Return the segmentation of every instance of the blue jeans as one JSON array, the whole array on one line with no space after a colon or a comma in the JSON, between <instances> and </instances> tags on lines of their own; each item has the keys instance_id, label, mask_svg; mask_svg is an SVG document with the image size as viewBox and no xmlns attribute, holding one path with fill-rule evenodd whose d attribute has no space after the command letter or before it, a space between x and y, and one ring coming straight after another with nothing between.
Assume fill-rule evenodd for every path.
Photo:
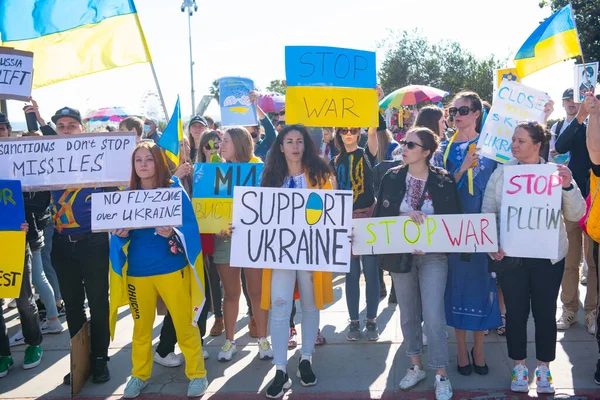
<instances>
[{"instance_id":1,"label":"blue jeans","mask_svg":"<svg viewBox=\"0 0 600 400\"><path fill-rule=\"evenodd\" d=\"M37 294L39 294L40 298L46 309L46 318L50 319L58 317L58 312L55 300L55 296L52 287L46 277L43 267L43 263L41 253L41 248L32 252L32 282Z\"/></svg>"},{"instance_id":2,"label":"blue jeans","mask_svg":"<svg viewBox=\"0 0 600 400\"><path fill-rule=\"evenodd\" d=\"M54 296L56 301L61 301L62 297L56 273L52 265L51 259L52 245L54 230L52 223L49 223L44 229L44 246L41 250L41 254L43 265L43 269L47 279L49 282L54 292Z\"/></svg>"},{"instance_id":3,"label":"blue jeans","mask_svg":"<svg viewBox=\"0 0 600 400\"><path fill-rule=\"evenodd\" d=\"M375 319L377 315L377 311L379 303L380 289L379 276L377 264L377 256L369 255L364 255L351 259L350 272L346 274L346 281L345 285L346 295L346 299L349 315L351 321L359 321L360 287L361 261L362 259L362 269L365 276L366 286L367 319Z\"/></svg>"}]
</instances>

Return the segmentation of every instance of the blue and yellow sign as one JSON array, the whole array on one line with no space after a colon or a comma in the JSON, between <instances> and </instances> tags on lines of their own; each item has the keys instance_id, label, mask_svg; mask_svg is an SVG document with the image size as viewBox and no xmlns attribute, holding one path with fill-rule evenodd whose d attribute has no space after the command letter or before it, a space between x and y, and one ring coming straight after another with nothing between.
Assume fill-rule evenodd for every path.
<instances>
[{"instance_id":1,"label":"blue and yellow sign","mask_svg":"<svg viewBox=\"0 0 600 400\"><path fill-rule=\"evenodd\" d=\"M21 286L24 263L26 239L26 233L19 228L25 221L24 204L21 186L21 182L17 180L0 180L0 254L3 254L0 258L0 298L18 298Z\"/></svg>"}]
</instances>

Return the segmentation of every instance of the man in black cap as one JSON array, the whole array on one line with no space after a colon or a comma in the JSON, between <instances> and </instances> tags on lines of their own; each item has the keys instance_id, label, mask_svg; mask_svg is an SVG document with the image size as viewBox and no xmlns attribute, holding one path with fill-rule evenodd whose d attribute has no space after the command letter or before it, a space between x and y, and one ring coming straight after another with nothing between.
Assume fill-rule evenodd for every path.
<instances>
[{"instance_id":1,"label":"man in black cap","mask_svg":"<svg viewBox=\"0 0 600 400\"><path fill-rule=\"evenodd\" d=\"M10 123L6 115L5 114L0 112L0 138L5 138L10 136L12 132L12 128Z\"/></svg>"},{"instance_id":2,"label":"man in black cap","mask_svg":"<svg viewBox=\"0 0 600 400\"><path fill-rule=\"evenodd\" d=\"M188 125L188 129L190 145L190 159L195 161L198 153L198 152L202 150L199 149L201 136L208 130L208 123L206 119L202 116L195 115L190 121Z\"/></svg>"}]
</instances>

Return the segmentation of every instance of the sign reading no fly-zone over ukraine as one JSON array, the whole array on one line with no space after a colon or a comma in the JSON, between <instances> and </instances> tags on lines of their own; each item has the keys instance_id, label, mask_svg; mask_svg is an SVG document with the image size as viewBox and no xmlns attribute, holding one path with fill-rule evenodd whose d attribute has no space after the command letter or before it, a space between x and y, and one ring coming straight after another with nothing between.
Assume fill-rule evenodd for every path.
<instances>
[{"instance_id":1,"label":"sign reading no fly-zone over ukraine","mask_svg":"<svg viewBox=\"0 0 600 400\"><path fill-rule=\"evenodd\" d=\"M378 126L377 112L378 104L376 85L376 58L374 52L328 47L304 46L287 46L285 50L286 78L286 122L290 124L301 123L307 126L362 127Z\"/></svg>"}]
</instances>

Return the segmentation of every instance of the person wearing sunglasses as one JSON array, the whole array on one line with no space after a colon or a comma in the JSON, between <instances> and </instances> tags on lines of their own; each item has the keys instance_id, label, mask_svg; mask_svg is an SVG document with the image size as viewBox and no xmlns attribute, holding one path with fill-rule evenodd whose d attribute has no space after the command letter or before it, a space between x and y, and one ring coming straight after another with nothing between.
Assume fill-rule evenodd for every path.
<instances>
[{"instance_id":1,"label":"person wearing sunglasses","mask_svg":"<svg viewBox=\"0 0 600 400\"><path fill-rule=\"evenodd\" d=\"M255 105L260 123L260 125L250 126L245 127L251 135L254 145L254 155L264 161L267 157L267 153L270 149L277 135L277 132L273 124L269 118L260 107L258 104L258 91L250 91L249 95L251 100ZM261 138L260 126L263 127L265 134L264 138Z\"/></svg>"},{"instance_id":2,"label":"person wearing sunglasses","mask_svg":"<svg viewBox=\"0 0 600 400\"><path fill-rule=\"evenodd\" d=\"M444 299L442 295L445 291L448 263L446 254L415 251L411 254L391 254L379 255L379 267L391 272L401 317L401 327L407 354L413 363L400 383L401 390L410 390L426 377L421 358L424 347L422 321L428 338L428 366L436 372L435 390L436 400L449 400L452 396L452 389L446 370L448 359L448 348L445 329L444 310ZM423 224L429 214L461 214L462 210L456 184L451 174L442 169L432 166L430 162L438 147L438 138L429 128L417 127L408 131L404 139L400 141L404 164L390 169L383 178L378 193L378 201L373 214L374 217L386 217L409 216L416 224Z\"/></svg>"},{"instance_id":3,"label":"person wearing sunglasses","mask_svg":"<svg viewBox=\"0 0 600 400\"><path fill-rule=\"evenodd\" d=\"M353 191L353 218L370 218L376 202L373 183L372 166L375 165L378 146L377 127L368 128L368 150L358 146L361 129L354 127L345 127L336 129L335 143L339 153L331 162L331 166L335 174L334 181L336 189ZM377 265L377 256L371 255L353 256L351 260L350 272L346 274L345 288L346 292L346 299L350 320L347 335L347 341L359 341L361 334L359 316L361 263L366 282L366 297L367 309L366 338L370 341L375 341L379 339L379 334L376 322L380 291L379 275ZM378 88L380 98L382 98L383 91Z\"/></svg>"},{"instance_id":4,"label":"person wearing sunglasses","mask_svg":"<svg viewBox=\"0 0 600 400\"><path fill-rule=\"evenodd\" d=\"M455 253L448 256L448 275L445 295L446 323L455 328L458 352L457 370L462 375L470 375L474 370L476 374L485 375L489 372L484 356L484 343L485 331L502 325L502 321L498 301L496 279L488 272L488 256L484 253L462 254ZM450 172L457 183L460 198L465 213L480 213L484 194L488 180L497 166L497 162L479 156L476 148L482 123L483 107L482 100L476 92L460 92L454 98L448 110L449 116L453 118L457 130L450 139L443 141L434 159L434 165ZM470 352L467 346L467 331L473 331L474 345ZM476 310L470 313L462 313L465 309Z\"/></svg>"}]
</instances>

